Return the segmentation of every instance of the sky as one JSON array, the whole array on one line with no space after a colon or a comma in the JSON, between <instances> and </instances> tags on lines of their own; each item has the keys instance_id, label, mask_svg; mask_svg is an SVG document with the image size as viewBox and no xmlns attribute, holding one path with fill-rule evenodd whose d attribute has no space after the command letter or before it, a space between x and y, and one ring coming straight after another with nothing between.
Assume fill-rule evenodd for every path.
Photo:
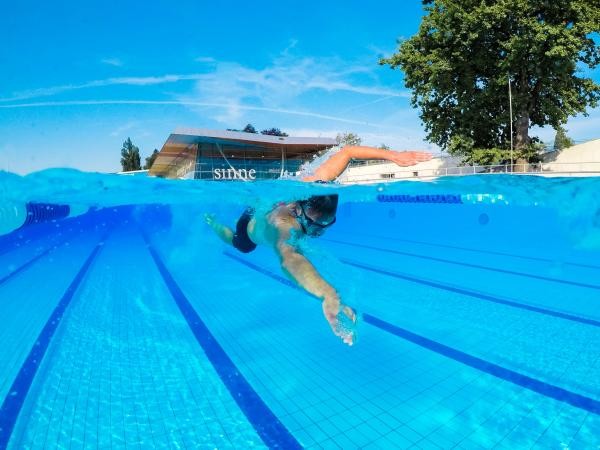
<instances>
[{"instance_id":1,"label":"sky","mask_svg":"<svg viewBox=\"0 0 600 450\"><path fill-rule=\"evenodd\" d=\"M395 52L398 38L408 38L417 31L423 12L420 0L340 1L335 2L282 0L277 2L197 1L63 1L43 2L24 0L3 4L0 26L0 169L22 174L52 167L69 167L87 171L110 172L120 171L120 147L129 136L140 149L142 158L161 147L175 127L239 129L250 123L260 130L275 126L293 136L334 137L339 133L354 132L368 145L385 144L397 150L436 148L424 140L425 134L416 110L410 106L410 93L403 85L403 72L378 65L378 60ZM570 136L578 141L600 137L600 110L592 110L589 118L576 117L567 124ZM540 130L538 134L544 140L553 140L553 130Z\"/></svg>"}]
</instances>

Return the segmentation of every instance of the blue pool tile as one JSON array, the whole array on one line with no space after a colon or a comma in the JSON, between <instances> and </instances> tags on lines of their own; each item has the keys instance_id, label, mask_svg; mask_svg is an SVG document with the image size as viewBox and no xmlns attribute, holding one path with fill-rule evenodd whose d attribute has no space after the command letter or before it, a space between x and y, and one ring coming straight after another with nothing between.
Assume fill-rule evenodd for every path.
<instances>
[{"instance_id":1,"label":"blue pool tile","mask_svg":"<svg viewBox=\"0 0 600 450\"><path fill-rule=\"evenodd\" d=\"M381 437L380 433L368 424L366 423L362 423L347 431L345 435L358 446L361 447Z\"/></svg>"},{"instance_id":2,"label":"blue pool tile","mask_svg":"<svg viewBox=\"0 0 600 450\"><path fill-rule=\"evenodd\" d=\"M355 424L347 420L348 415L345 411L339 414L333 415L329 418L329 422L331 422L334 427L342 432L346 431L353 427Z\"/></svg>"},{"instance_id":3,"label":"blue pool tile","mask_svg":"<svg viewBox=\"0 0 600 450\"><path fill-rule=\"evenodd\" d=\"M344 450L344 447L342 447L333 439L331 438L321 442L318 444L318 448L320 448L324 450Z\"/></svg>"},{"instance_id":4,"label":"blue pool tile","mask_svg":"<svg viewBox=\"0 0 600 450\"><path fill-rule=\"evenodd\" d=\"M321 313L304 307L302 294L276 291L302 304L296 309L272 301L271 293L258 292L272 286L252 278L261 289L250 290L241 303L235 281L244 282L244 278L230 273L231 288L224 285L194 289L191 281L184 290L194 307L205 317L207 327L264 402L295 438L311 447L372 448L399 448L448 448L458 443L462 448L488 448L500 444L513 447L548 444L564 437L573 439L573 447L592 444L598 423L586 417L565 415L564 407L575 408L531 391L522 394L522 388L463 365L373 328L365 345L339 350L326 325L305 331ZM31 424L40 432L18 442L35 443L38 435L49 436L51 443L68 441L79 446L79 437L104 448L124 444L128 448L143 448L143 434L150 433L152 446L244 448L263 445L221 384L205 361L203 353L180 318L163 307L168 303L142 304L154 313L140 315L133 302L110 302L111 309L99 311L87 304L88 315L98 319L98 328L109 330L96 345L101 349L107 341L120 353L99 355L93 347L94 339L86 346L83 335L65 321L65 338L52 352L64 358L49 360L50 374L58 372L60 383L42 383L34 399L45 405L32 404ZM469 310L461 309L443 325L420 323L431 311L423 309L423 315L414 318L414 329L445 344L461 335L461 330L452 329ZM492 328L488 341L480 342L474 337L465 336L460 345L494 357L501 335ZM534 320L531 330L505 330L519 347L518 333L536 333ZM103 360L109 367L86 368L91 361L78 365L78 360ZM502 366L518 368L517 351L503 361ZM565 368L571 363L569 351L557 348L557 357L564 358ZM91 408L76 398L87 395L96 406ZM182 343L191 345L183 352L170 351ZM164 318L146 324L135 319L156 317ZM538 377L545 376L547 368L540 362ZM87 389L83 374L95 379ZM81 350L68 342L78 336ZM430 299L422 298L423 308L431 307ZM569 388L570 380L566 376L559 381ZM112 433L122 436L122 440L112 440ZM92 317L73 322L87 324ZM564 426L568 422L577 422L577 426ZM591 387L582 377L581 385ZM490 313L490 323L498 318ZM477 327L466 324L467 331ZM373 305L379 301L373 293ZM545 420L532 420L540 415ZM469 307L481 307L470 302ZM52 422L52 412L58 417ZM56 425L57 432L48 429Z\"/></svg>"},{"instance_id":5,"label":"blue pool tile","mask_svg":"<svg viewBox=\"0 0 600 450\"><path fill-rule=\"evenodd\" d=\"M294 436L303 447L309 447L314 446L317 444L316 440L304 429L302 429L295 432Z\"/></svg>"},{"instance_id":6,"label":"blue pool tile","mask_svg":"<svg viewBox=\"0 0 600 450\"><path fill-rule=\"evenodd\" d=\"M348 433L343 433L335 435L330 439L335 442L336 445L345 450L348 449L354 449L358 448L357 444L353 441L351 440L347 434Z\"/></svg>"},{"instance_id":7,"label":"blue pool tile","mask_svg":"<svg viewBox=\"0 0 600 450\"><path fill-rule=\"evenodd\" d=\"M416 443L422 440L425 436L420 433L407 425L403 425L394 431L395 434L400 434L413 443Z\"/></svg>"},{"instance_id":8,"label":"blue pool tile","mask_svg":"<svg viewBox=\"0 0 600 450\"><path fill-rule=\"evenodd\" d=\"M379 448L384 449L406 449L410 447L413 443L406 438L400 434L396 433L389 433L389 434L376 441L375 443Z\"/></svg>"},{"instance_id":9,"label":"blue pool tile","mask_svg":"<svg viewBox=\"0 0 600 450\"><path fill-rule=\"evenodd\" d=\"M304 428L304 432L308 434L315 442L319 443L328 439L329 434L324 431L319 424L314 424Z\"/></svg>"},{"instance_id":10,"label":"blue pool tile","mask_svg":"<svg viewBox=\"0 0 600 450\"><path fill-rule=\"evenodd\" d=\"M398 419L398 418L392 415L388 412L384 412L376 417L382 422L389 428L392 430L398 428L404 424L404 423L399 420Z\"/></svg>"}]
</instances>

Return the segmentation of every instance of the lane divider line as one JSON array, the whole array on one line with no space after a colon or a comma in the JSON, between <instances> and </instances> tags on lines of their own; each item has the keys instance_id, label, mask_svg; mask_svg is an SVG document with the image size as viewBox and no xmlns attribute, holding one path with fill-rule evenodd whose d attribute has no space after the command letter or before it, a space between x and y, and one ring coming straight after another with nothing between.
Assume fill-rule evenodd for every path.
<instances>
[{"instance_id":1,"label":"lane divider line","mask_svg":"<svg viewBox=\"0 0 600 450\"><path fill-rule=\"evenodd\" d=\"M536 393L587 411L595 414L600 415L600 401L545 382L520 373L454 348L401 328L369 314L362 313L363 322L431 351L460 363ZM225 250L225 255L256 271L281 283L282 277L254 264L249 262L242 258ZM300 287L294 286L290 281L282 284L302 290Z\"/></svg>"},{"instance_id":2,"label":"lane divider line","mask_svg":"<svg viewBox=\"0 0 600 450\"><path fill-rule=\"evenodd\" d=\"M268 448L295 449L302 449L301 445L272 411L243 375L208 328L180 288L143 231L142 235L149 251L165 283L186 322L218 375L232 397L265 444Z\"/></svg>"},{"instance_id":3,"label":"lane divider line","mask_svg":"<svg viewBox=\"0 0 600 450\"><path fill-rule=\"evenodd\" d=\"M451 347L396 326L371 315L365 314L364 321L382 330L446 357L493 376L555 400L566 403L594 414L600 415L600 401L545 382L520 373Z\"/></svg>"},{"instance_id":4,"label":"lane divider line","mask_svg":"<svg viewBox=\"0 0 600 450\"><path fill-rule=\"evenodd\" d=\"M21 272L25 270L50 252L56 249L66 243L70 239L65 239L55 245L51 246L42 252L9 273L3 277L0 278L0 286L14 276Z\"/></svg>"},{"instance_id":5,"label":"lane divider line","mask_svg":"<svg viewBox=\"0 0 600 450\"><path fill-rule=\"evenodd\" d=\"M345 264L387 276L412 282L463 295L511 307L538 313L571 321L593 326L600 327L600 321L589 318L574 315L523 303L464 288L458 287L397 272L379 268L354 261L344 258L339 259Z\"/></svg>"},{"instance_id":6,"label":"lane divider line","mask_svg":"<svg viewBox=\"0 0 600 450\"><path fill-rule=\"evenodd\" d=\"M501 256L517 259L529 260L553 264L558 261L548 258L538 257L527 255L522 255L510 253L491 250L485 250L438 243L415 240L396 238L398 237L380 236L361 232L356 234L370 238L374 238L382 240L407 243L433 247L437 247L464 251L467 252ZM582 263L571 261L559 261L563 265L567 265L580 267L590 269L600 270L600 266L591 264ZM322 241L328 241L328 238L321 238Z\"/></svg>"},{"instance_id":7,"label":"lane divider line","mask_svg":"<svg viewBox=\"0 0 600 450\"><path fill-rule=\"evenodd\" d=\"M26 269L31 266L40 259L48 254L52 250L57 247L52 247L48 248L42 252L12 271L5 275L5 276L0 278L0 286L10 279Z\"/></svg>"},{"instance_id":8,"label":"lane divider line","mask_svg":"<svg viewBox=\"0 0 600 450\"><path fill-rule=\"evenodd\" d=\"M495 297L487 294L465 289L406 275L377 268L352 261L348 259L341 258L340 260L345 264L366 270L432 287L457 293L508 306L543 314L592 326L600 327L600 321L548 309L525 304L511 300ZM301 288L286 278L273 273L242 258L228 251L224 251L225 255L240 262L265 275L275 279L281 283L310 295Z\"/></svg>"},{"instance_id":9,"label":"lane divider line","mask_svg":"<svg viewBox=\"0 0 600 450\"><path fill-rule=\"evenodd\" d=\"M29 353L21 367L0 408L0 449L6 448L18 417L20 413L35 376L43 360L44 356L59 325L69 305L90 267L100 251L109 233L107 233L94 248L70 284L42 329Z\"/></svg>"},{"instance_id":10,"label":"lane divider line","mask_svg":"<svg viewBox=\"0 0 600 450\"><path fill-rule=\"evenodd\" d=\"M412 257L450 264L496 272L506 274L536 279L581 287L588 288L596 290L600 290L600 285L584 283L539 275L525 273L521 272L481 265L463 262L430 256L390 249L383 248L362 244L353 243L331 239L325 239L330 242L354 247L363 248L393 254Z\"/></svg>"}]
</instances>

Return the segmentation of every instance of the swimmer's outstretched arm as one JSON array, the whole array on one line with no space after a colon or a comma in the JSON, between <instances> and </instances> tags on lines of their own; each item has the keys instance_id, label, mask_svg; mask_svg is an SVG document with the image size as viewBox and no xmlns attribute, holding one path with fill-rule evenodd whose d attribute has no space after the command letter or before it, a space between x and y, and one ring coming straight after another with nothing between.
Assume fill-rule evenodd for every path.
<instances>
[{"instance_id":1,"label":"swimmer's outstretched arm","mask_svg":"<svg viewBox=\"0 0 600 450\"><path fill-rule=\"evenodd\" d=\"M324 314L334 333L342 339L346 344L353 345L354 336L350 333L341 329L338 325L338 315L341 310L352 322L356 322L356 316L354 312L350 307L343 305L337 292L318 272L309 260L301 254L291 245L284 239L280 239L276 246L276 250L280 258L282 268L288 276L312 295L322 300L322 305Z\"/></svg>"},{"instance_id":2,"label":"swimmer's outstretched arm","mask_svg":"<svg viewBox=\"0 0 600 450\"><path fill-rule=\"evenodd\" d=\"M430 153L418 151L406 151L400 152L364 146L345 146L341 150L324 162L321 166L316 169L315 174L302 179L302 181L315 181L319 180L326 181L331 181L337 178L346 168L352 159L368 160L371 159L379 159L388 160L402 166L410 166L431 159L432 155Z\"/></svg>"}]
</instances>

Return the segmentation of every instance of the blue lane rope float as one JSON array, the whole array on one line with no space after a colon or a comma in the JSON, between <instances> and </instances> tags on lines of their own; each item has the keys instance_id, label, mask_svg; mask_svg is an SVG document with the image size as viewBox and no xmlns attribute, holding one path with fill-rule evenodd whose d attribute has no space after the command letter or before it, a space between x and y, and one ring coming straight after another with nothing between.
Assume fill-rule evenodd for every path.
<instances>
[{"instance_id":1,"label":"blue lane rope float","mask_svg":"<svg viewBox=\"0 0 600 450\"><path fill-rule=\"evenodd\" d=\"M378 202L412 203L435 203L458 204L463 203L462 199L460 195L450 194L428 195L390 194L380 194L376 196Z\"/></svg>"},{"instance_id":2,"label":"blue lane rope float","mask_svg":"<svg viewBox=\"0 0 600 450\"><path fill-rule=\"evenodd\" d=\"M435 204L494 204L507 205L511 202L502 194L475 193L469 194L377 194L376 201L382 203L412 203Z\"/></svg>"},{"instance_id":3,"label":"blue lane rope float","mask_svg":"<svg viewBox=\"0 0 600 450\"><path fill-rule=\"evenodd\" d=\"M30 202L26 204L26 217L22 227L37 223L39 223L62 219L68 217L70 212L70 208L68 205L64 205L44 203L36 203Z\"/></svg>"}]
</instances>

